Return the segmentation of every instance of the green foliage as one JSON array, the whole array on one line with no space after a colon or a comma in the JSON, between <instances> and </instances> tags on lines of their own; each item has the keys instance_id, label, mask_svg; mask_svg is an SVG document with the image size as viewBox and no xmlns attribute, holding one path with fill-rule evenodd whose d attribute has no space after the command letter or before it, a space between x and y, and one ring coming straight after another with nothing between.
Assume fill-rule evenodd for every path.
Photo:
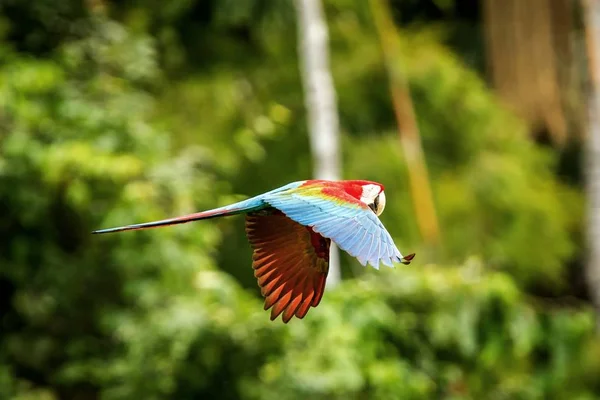
<instances>
[{"instance_id":1,"label":"green foliage","mask_svg":"<svg viewBox=\"0 0 600 400\"><path fill-rule=\"evenodd\" d=\"M478 262L472 260L464 267L445 270L436 269L415 270L411 267L382 273L377 276L350 282L326 298L326 302L305 321L291 325L283 341L284 354L262 367L261 374L265 385L259 388L260 398L390 398L575 398L593 397L599 388L596 377L600 370L598 359L600 348L594 334L594 322L591 310L572 312L568 310L540 310L527 304L522 294L507 275L499 274L483 274Z\"/></svg>"},{"instance_id":2,"label":"green foliage","mask_svg":"<svg viewBox=\"0 0 600 400\"><path fill-rule=\"evenodd\" d=\"M0 134L0 202L4 211L0 230L4 239L0 245L0 278L9 302L3 306L2 362L17 365L20 378L14 385L28 387L28 379L65 389L70 396L95 390L104 373L102 366L113 353L115 342L106 333L115 329L114 320L122 313L144 310L166 302L164 284L174 293L192 290L187 283L194 274L214 267L210 254L220 234L210 223L198 229L159 232L155 235L96 238L89 234L93 227L115 224L125 219L146 220L169 214L188 212L214 201L211 174L199 167L202 155L193 149L174 155L170 154L168 137L149 124L148 112L153 98L139 88L157 75L153 45L148 39L131 37L122 26L110 21L95 21L97 31L91 38L66 45L54 59L38 60L7 53L0 74L0 106L2 110ZM2 376L10 375L11 369L3 369ZM1 385L10 394L12 385Z\"/></svg>"}]
</instances>

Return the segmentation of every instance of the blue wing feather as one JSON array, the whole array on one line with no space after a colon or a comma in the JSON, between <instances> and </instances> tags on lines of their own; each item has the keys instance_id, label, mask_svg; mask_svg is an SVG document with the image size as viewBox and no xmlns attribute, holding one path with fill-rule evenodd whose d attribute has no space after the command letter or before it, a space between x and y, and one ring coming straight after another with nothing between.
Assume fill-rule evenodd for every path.
<instances>
[{"instance_id":1,"label":"blue wing feather","mask_svg":"<svg viewBox=\"0 0 600 400\"><path fill-rule=\"evenodd\" d=\"M341 248L358 259L361 264L365 265L369 264L378 269L380 262L391 267L393 262L401 262L403 257L395 245L391 237L376 215L365 205L350 197L346 203L342 203L315 195L310 189L303 191L302 186L288 191L283 191L262 195L262 200L281 211L291 219L303 225L312 227L315 231L332 240Z\"/></svg>"}]
</instances>

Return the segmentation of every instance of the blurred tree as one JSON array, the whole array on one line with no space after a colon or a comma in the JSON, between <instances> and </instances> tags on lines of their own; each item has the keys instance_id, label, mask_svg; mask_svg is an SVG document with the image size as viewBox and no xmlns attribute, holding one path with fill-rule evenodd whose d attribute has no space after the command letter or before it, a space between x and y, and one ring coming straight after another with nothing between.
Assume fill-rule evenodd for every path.
<instances>
[{"instance_id":1,"label":"blurred tree","mask_svg":"<svg viewBox=\"0 0 600 400\"><path fill-rule=\"evenodd\" d=\"M600 56L600 3L590 0L584 2L585 9L586 33L590 82L590 94L588 102L588 127L586 145L586 161L588 214L587 221L588 248L587 273L590 292L597 309L598 326L600 327L600 64L598 60Z\"/></svg>"},{"instance_id":2,"label":"blurred tree","mask_svg":"<svg viewBox=\"0 0 600 400\"><path fill-rule=\"evenodd\" d=\"M298 17L298 47L300 58L305 101L308 118L311 149L311 157L313 161L313 174L315 179L337 180L341 179L341 173L338 131L339 125L335 89L329 68L328 31L320 0L295 0ZM339 261L339 252L336 245L332 242L330 251L329 270L327 285L333 287L339 284L341 276Z\"/></svg>"},{"instance_id":3,"label":"blurred tree","mask_svg":"<svg viewBox=\"0 0 600 400\"><path fill-rule=\"evenodd\" d=\"M554 144L564 146L570 136L576 136L581 129L581 104L577 66L573 42L574 26L573 19L575 2L568 0L534 0L530 1L508 0L504 1L483 0L483 11L488 72L498 93L516 113L527 121L531 132L536 135L547 130Z\"/></svg>"}]
</instances>

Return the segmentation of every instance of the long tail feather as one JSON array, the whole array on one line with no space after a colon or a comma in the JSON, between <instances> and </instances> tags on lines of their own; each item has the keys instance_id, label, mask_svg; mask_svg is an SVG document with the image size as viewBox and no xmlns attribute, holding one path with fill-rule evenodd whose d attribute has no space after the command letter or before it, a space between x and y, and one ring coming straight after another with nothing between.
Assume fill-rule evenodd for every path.
<instances>
[{"instance_id":1,"label":"long tail feather","mask_svg":"<svg viewBox=\"0 0 600 400\"><path fill-rule=\"evenodd\" d=\"M168 219L150 222L103 229L93 231L92 234L99 234L119 232L133 230L140 230L159 227L179 224L218 217L227 216L259 210L266 206L262 200L260 195L256 197L227 206L215 209L186 215Z\"/></svg>"}]
</instances>

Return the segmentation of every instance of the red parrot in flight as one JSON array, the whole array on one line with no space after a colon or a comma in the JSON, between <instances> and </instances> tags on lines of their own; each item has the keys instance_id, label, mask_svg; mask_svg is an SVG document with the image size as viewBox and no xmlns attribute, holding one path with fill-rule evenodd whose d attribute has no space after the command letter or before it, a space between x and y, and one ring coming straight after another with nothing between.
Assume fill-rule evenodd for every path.
<instances>
[{"instance_id":1,"label":"red parrot in flight","mask_svg":"<svg viewBox=\"0 0 600 400\"><path fill-rule=\"evenodd\" d=\"M317 307L323 295L329 266L329 251L331 240L365 266L369 264L378 270L380 262L390 267L395 262L409 264L414 257L414 253L406 256L402 255L378 217L383 212L386 200L383 185L375 182L360 180L334 181L319 180L306 180L292 183L246 200L224 207L164 220L93 231L96 234L145 229L243 213L246 214L246 234L253 250L252 264L262 295L265 299L264 310L271 308L271 321L283 313L282 320L286 323L294 316L302 319L311 307Z\"/></svg>"}]
</instances>

